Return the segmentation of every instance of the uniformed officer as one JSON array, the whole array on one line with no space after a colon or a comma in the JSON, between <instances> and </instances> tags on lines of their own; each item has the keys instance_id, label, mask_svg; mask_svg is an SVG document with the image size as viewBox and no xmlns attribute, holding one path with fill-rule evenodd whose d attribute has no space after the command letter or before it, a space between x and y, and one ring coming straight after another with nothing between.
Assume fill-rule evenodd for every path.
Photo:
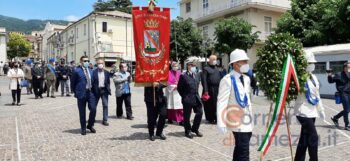
<instances>
[{"instance_id":1,"label":"uniformed officer","mask_svg":"<svg viewBox=\"0 0 350 161\"><path fill-rule=\"evenodd\" d=\"M181 96L184 112L184 120L185 136L188 138L192 139L194 137L193 136L192 132L196 134L196 136L201 137L204 135L198 131L201 123L203 113L202 102L201 104L201 99L198 92L199 82L199 78L197 74L196 73L197 70L196 65L194 60L191 60L187 62L187 71L181 75L178 84L178 91ZM196 113L194 118L193 125L192 127L190 121L192 110Z\"/></svg>"},{"instance_id":2,"label":"uniformed officer","mask_svg":"<svg viewBox=\"0 0 350 161\"><path fill-rule=\"evenodd\" d=\"M252 107L250 101L250 80L248 76L243 74L249 71L248 57L245 51L240 49L235 49L230 55L230 61L229 66L231 66L233 70L228 74L220 81L218 98L217 105L217 125L219 129L222 133L226 133L228 131L233 131L235 142L235 146L233 154L233 161L249 161L249 144L252 134L253 125L252 124Z\"/></svg>"},{"instance_id":3,"label":"uniformed officer","mask_svg":"<svg viewBox=\"0 0 350 161\"><path fill-rule=\"evenodd\" d=\"M318 161L318 136L315 125L315 119L320 116L325 120L325 115L324 110L320 96L319 87L319 83L317 77L312 73L314 70L316 61L313 53L307 51L306 56L308 61L307 72L309 73L309 77L305 85L304 90L305 88L305 93L299 95L296 101L294 109L295 114L297 118L301 125L301 130L298 144L297 149L295 156L295 161L305 161L306 150L308 149L309 154L310 158L310 161Z\"/></svg>"}]
</instances>

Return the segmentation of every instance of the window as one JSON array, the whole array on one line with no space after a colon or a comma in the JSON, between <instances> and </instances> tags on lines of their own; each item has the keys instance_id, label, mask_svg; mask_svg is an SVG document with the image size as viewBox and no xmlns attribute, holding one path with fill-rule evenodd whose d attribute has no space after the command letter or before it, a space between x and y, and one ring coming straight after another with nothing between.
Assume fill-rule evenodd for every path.
<instances>
[{"instance_id":1,"label":"window","mask_svg":"<svg viewBox=\"0 0 350 161\"><path fill-rule=\"evenodd\" d=\"M107 22L102 22L102 32L107 32Z\"/></svg>"},{"instance_id":2,"label":"window","mask_svg":"<svg viewBox=\"0 0 350 161\"><path fill-rule=\"evenodd\" d=\"M322 74L326 73L326 62L319 62L315 64L315 71L312 73L317 74Z\"/></svg>"},{"instance_id":3,"label":"window","mask_svg":"<svg viewBox=\"0 0 350 161\"><path fill-rule=\"evenodd\" d=\"M265 34L267 34L267 35L271 34L272 28L272 18L270 17L265 16L264 18L265 26Z\"/></svg>"},{"instance_id":4,"label":"window","mask_svg":"<svg viewBox=\"0 0 350 161\"><path fill-rule=\"evenodd\" d=\"M84 37L86 34L86 24L84 24Z\"/></svg>"},{"instance_id":5,"label":"window","mask_svg":"<svg viewBox=\"0 0 350 161\"><path fill-rule=\"evenodd\" d=\"M76 28L76 39L78 39L79 35L79 28Z\"/></svg>"},{"instance_id":6,"label":"window","mask_svg":"<svg viewBox=\"0 0 350 161\"><path fill-rule=\"evenodd\" d=\"M348 62L346 61L339 61L335 62L330 62L330 69L334 70L333 71L333 73L337 73L343 71L343 67L344 63Z\"/></svg>"},{"instance_id":7,"label":"window","mask_svg":"<svg viewBox=\"0 0 350 161\"><path fill-rule=\"evenodd\" d=\"M206 40L207 40L209 36L208 31L208 26L204 26L203 29L203 39Z\"/></svg>"},{"instance_id":8,"label":"window","mask_svg":"<svg viewBox=\"0 0 350 161\"><path fill-rule=\"evenodd\" d=\"M208 0L203 0L203 15L207 15L208 13L208 9L209 5Z\"/></svg>"},{"instance_id":9,"label":"window","mask_svg":"<svg viewBox=\"0 0 350 161\"><path fill-rule=\"evenodd\" d=\"M191 2L187 2L189 3L186 3L186 13L191 12Z\"/></svg>"}]
</instances>

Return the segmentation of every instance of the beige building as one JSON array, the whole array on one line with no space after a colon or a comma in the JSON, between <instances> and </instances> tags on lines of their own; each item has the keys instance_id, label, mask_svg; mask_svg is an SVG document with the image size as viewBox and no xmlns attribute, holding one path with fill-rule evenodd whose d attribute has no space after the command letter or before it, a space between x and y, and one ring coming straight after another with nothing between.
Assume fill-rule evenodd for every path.
<instances>
[{"instance_id":1,"label":"beige building","mask_svg":"<svg viewBox=\"0 0 350 161\"><path fill-rule=\"evenodd\" d=\"M276 26L276 22L281 16L285 12L290 9L290 0L180 0L180 16L184 18L191 18L194 20L195 24L202 32L205 39L209 39L214 40L215 25L219 20L223 18L227 18L233 16L239 17L244 19L250 23L255 26L254 31L260 31L261 33L259 36L260 41L255 44L253 48L248 51L249 56L251 59L250 64L253 65L256 61L257 58L256 55L257 48L261 47L266 39L273 31ZM223 65L227 65L228 59L227 54L223 54Z\"/></svg>"},{"instance_id":2,"label":"beige building","mask_svg":"<svg viewBox=\"0 0 350 161\"><path fill-rule=\"evenodd\" d=\"M31 49L30 53L28 57L33 58L36 60L40 59L40 56L42 52L42 36L39 34L32 33L31 35L25 35L25 37L31 44Z\"/></svg>"},{"instance_id":3,"label":"beige building","mask_svg":"<svg viewBox=\"0 0 350 161\"><path fill-rule=\"evenodd\" d=\"M73 60L79 62L80 57L84 55L88 56L92 62L99 58L105 59L106 66L110 66L120 60L129 61L135 61L133 38L133 32L131 14L129 14L117 11L111 11L109 12L93 12L74 23L70 25L61 32L57 32L50 36L48 40L48 45L52 54L48 57L65 58L69 62Z\"/></svg>"},{"instance_id":4,"label":"beige building","mask_svg":"<svg viewBox=\"0 0 350 161\"><path fill-rule=\"evenodd\" d=\"M0 61L5 62L7 61L7 38L6 29L1 27L0 28Z\"/></svg>"},{"instance_id":5,"label":"beige building","mask_svg":"<svg viewBox=\"0 0 350 161\"><path fill-rule=\"evenodd\" d=\"M62 25L52 24L49 21L46 25L44 30L39 32L35 32L32 34L38 34L42 36L42 43L41 45L42 49L40 54L39 52L39 58L41 58L43 60L47 61L50 55L56 53L50 53L52 52L49 48L48 44L48 40L53 34L58 33L63 31L67 26Z\"/></svg>"}]
</instances>

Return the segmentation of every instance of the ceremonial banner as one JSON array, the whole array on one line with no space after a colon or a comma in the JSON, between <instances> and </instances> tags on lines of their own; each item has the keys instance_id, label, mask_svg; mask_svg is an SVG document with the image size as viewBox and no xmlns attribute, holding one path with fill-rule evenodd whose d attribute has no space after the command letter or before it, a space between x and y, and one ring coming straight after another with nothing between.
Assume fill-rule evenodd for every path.
<instances>
[{"instance_id":1,"label":"ceremonial banner","mask_svg":"<svg viewBox=\"0 0 350 161\"><path fill-rule=\"evenodd\" d=\"M298 92L300 88L298 76L297 76L295 64L293 60L291 55L289 54L284 64L282 72L282 79L280 84L276 102L272 117L272 118L269 124L268 129L262 143L259 148L258 151L259 151L263 152L263 156L265 156L272 142L280 124L285 106L286 104L286 99L288 94L288 90L290 85L291 80L293 79L296 85L297 90ZM291 144L290 132L288 128L289 143L290 142Z\"/></svg>"},{"instance_id":2,"label":"ceremonial banner","mask_svg":"<svg viewBox=\"0 0 350 161\"><path fill-rule=\"evenodd\" d=\"M132 13L133 17L134 43L135 47L136 61L135 82L139 84L142 83L146 83L162 81L167 81L168 79L169 64L170 40L170 8L163 8L162 11L159 7L155 7L153 12L149 12L148 7L142 7L141 9L138 7L133 7Z\"/></svg>"}]
</instances>

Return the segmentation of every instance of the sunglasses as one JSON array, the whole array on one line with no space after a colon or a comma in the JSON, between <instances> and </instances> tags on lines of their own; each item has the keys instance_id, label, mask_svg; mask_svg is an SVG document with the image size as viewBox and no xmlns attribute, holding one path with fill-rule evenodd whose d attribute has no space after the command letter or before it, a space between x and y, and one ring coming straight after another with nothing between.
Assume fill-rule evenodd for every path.
<instances>
[{"instance_id":1,"label":"sunglasses","mask_svg":"<svg viewBox=\"0 0 350 161\"><path fill-rule=\"evenodd\" d=\"M83 62L91 62L88 60L83 60Z\"/></svg>"}]
</instances>

